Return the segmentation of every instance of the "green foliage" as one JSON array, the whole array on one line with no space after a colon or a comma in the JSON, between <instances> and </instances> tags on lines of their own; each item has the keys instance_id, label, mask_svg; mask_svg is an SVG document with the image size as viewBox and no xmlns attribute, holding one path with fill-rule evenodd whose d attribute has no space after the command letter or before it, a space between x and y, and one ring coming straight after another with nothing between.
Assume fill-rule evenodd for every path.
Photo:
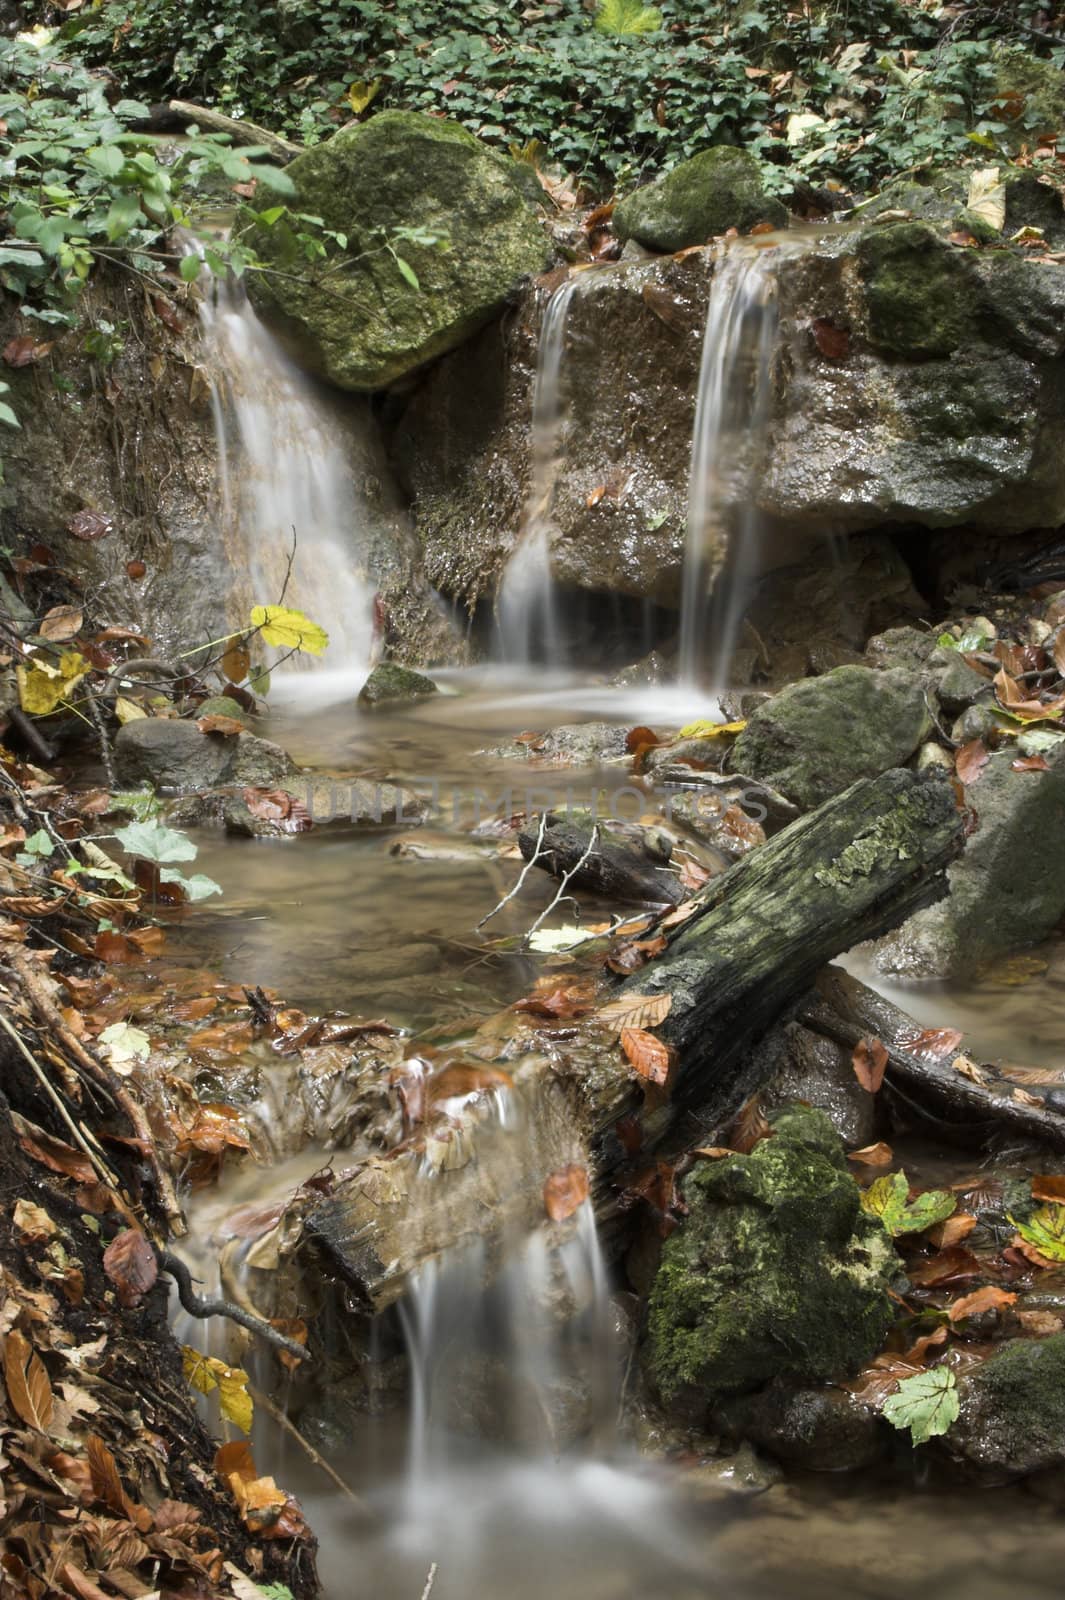
<instances>
[{"instance_id":1,"label":"green foliage","mask_svg":"<svg viewBox=\"0 0 1065 1600\"><path fill-rule=\"evenodd\" d=\"M1036 1248L1045 1259L1057 1262L1065 1262L1065 1205L1051 1204L1037 1210L1024 1222L1011 1215L1009 1219L1023 1239Z\"/></svg>"},{"instance_id":2,"label":"green foliage","mask_svg":"<svg viewBox=\"0 0 1065 1600\"><path fill-rule=\"evenodd\" d=\"M926 1443L931 1437L945 1434L960 1412L954 1372L944 1366L937 1366L900 1380L897 1392L885 1401L881 1414L897 1429L909 1428L914 1445Z\"/></svg>"},{"instance_id":3,"label":"green foliage","mask_svg":"<svg viewBox=\"0 0 1065 1600\"><path fill-rule=\"evenodd\" d=\"M892 1238L908 1233L921 1232L950 1216L956 1208L955 1197L944 1191L928 1191L917 1196L912 1203L908 1200L909 1186L905 1173L900 1171L877 1179L861 1196L861 1207L864 1212L879 1219Z\"/></svg>"},{"instance_id":4,"label":"green foliage","mask_svg":"<svg viewBox=\"0 0 1065 1600\"><path fill-rule=\"evenodd\" d=\"M1060 67L1065 51L1036 42L1028 30L1039 8L1033 0L935 10L894 0L822 0L800 8L785 0L659 0L601 0L593 14L581 0L544 0L533 9L523 0L318 0L312 9L294 0L267 0L250 8L243 0L107 0L72 17L62 31L88 58L119 73L130 88L147 97L186 96L285 130L310 144L351 118L389 106L446 113L501 149L539 139L552 163L599 186L633 182L714 143L740 143L764 160L779 190L800 176L868 189L889 173L932 162L985 161L1006 137L1044 131L1039 89L1004 107L998 100L1000 49L1012 43Z\"/></svg>"},{"instance_id":5,"label":"green foliage","mask_svg":"<svg viewBox=\"0 0 1065 1600\"><path fill-rule=\"evenodd\" d=\"M114 836L127 852L158 868L160 882L179 886L189 901L197 901L222 892L221 887L205 875L197 874L187 877L173 867L172 863L192 861L198 853L198 846L187 836L154 820L134 822L116 832Z\"/></svg>"}]
</instances>

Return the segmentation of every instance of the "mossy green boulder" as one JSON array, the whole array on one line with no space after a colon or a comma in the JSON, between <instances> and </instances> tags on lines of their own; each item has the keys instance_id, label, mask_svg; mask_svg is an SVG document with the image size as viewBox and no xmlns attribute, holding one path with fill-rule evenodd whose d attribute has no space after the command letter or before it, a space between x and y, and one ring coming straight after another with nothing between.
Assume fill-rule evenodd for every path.
<instances>
[{"instance_id":1,"label":"mossy green boulder","mask_svg":"<svg viewBox=\"0 0 1065 1600\"><path fill-rule=\"evenodd\" d=\"M286 168L296 190L290 210L321 217L326 229L346 237L346 248L331 247L325 260L307 263L287 218L253 228L252 243L273 271L253 274L249 292L259 312L289 344L299 360L345 390L370 391L389 386L433 358L459 345L496 313L519 281L545 267L550 253L548 238L507 163L454 123L419 113L386 111L303 153Z\"/></svg>"},{"instance_id":2,"label":"mossy green boulder","mask_svg":"<svg viewBox=\"0 0 1065 1600\"><path fill-rule=\"evenodd\" d=\"M962 1379L959 1414L945 1438L946 1449L998 1482L1065 1464L1065 1333L1039 1339L1010 1339L984 1363Z\"/></svg>"},{"instance_id":3,"label":"mossy green boulder","mask_svg":"<svg viewBox=\"0 0 1065 1600\"><path fill-rule=\"evenodd\" d=\"M384 702L410 701L438 694L437 686L431 678L399 663L383 662L374 667L361 689L357 700L364 706L374 706Z\"/></svg>"},{"instance_id":4,"label":"mossy green boulder","mask_svg":"<svg viewBox=\"0 0 1065 1600\"><path fill-rule=\"evenodd\" d=\"M857 253L864 282L870 341L880 349L912 359L947 356L962 344L973 319L976 287L967 255L943 241L932 227L919 221L867 229L860 239Z\"/></svg>"},{"instance_id":5,"label":"mossy green boulder","mask_svg":"<svg viewBox=\"0 0 1065 1600\"><path fill-rule=\"evenodd\" d=\"M888 1289L899 1263L881 1225L861 1212L859 1190L846 1168L842 1145L822 1112L796 1107L776 1120L776 1132L748 1154L700 1163L682 1184L688 1217L666 1243L650 1299L646 1360L650 1375L665 1399L695 1399L710 1406L724 1396L752 1391L777 1376L823 1382L853 1373L880 1348L894 1315Z\"/></svg>"},{"instance_id":6,"label":"mossy green boulder","mask_svg":"<svg viewBox=\"0 0 1065 1600\"><path fill-rule=\"evenodd\" d=\"M744 233L762 221L785 228L789 217L783 204L765 195L758 161L747 152L729 145L710 148L632 193L617 206L613 218L614 232L623 242L632 239L650 249L670 253L704 243L733 227Z\"/></svg>"},{"instance_id":7,"label":"mossy green boulder","mask_svg":"<svg viewBox=\"0 0 1065 1600\"><path fill-rule=\"evenodd\" d=\"M928 691L922 674L899 667L881 670L848 664L820 676L791 684L753 712L731 753L732 768L766 782L804 810L812 809L861 778L872 777L906 762L933 730Z\"/></svg>"}]
</instances>

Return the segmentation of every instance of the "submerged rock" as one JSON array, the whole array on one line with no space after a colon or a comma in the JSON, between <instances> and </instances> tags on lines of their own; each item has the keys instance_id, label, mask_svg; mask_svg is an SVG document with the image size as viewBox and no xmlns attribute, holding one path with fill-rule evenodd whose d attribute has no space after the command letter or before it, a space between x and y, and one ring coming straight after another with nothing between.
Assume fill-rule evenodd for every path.
<instances>
[{"instance_id":1,"label":"submerged rock","mask_svg":"<svg viewBox=\"0 0 1065 1600\"><path fill-rule=\"evenodd\" d=\"M945 900L918 913L878 945L876 961L881 971L912 976L966 976L1001 955L1042 941L1065 915L1065 854L1058 845L1065 824L1065 746L1059 745L1046 754L1048 770L1013 771L1014 749L997 751L965 793L978 821L961 857L948 868L949 895Z\"/></svg>"},{"instance_id":2,"label":"submerged rock","mask_svg":"<svg viewBox=\"0 0 1065 1600\"><path fill-rule=\"evenodd\" d=\"M775 1135L762 1141L750 1154L700 1163L684 1181L682 1192L690 1214L666 1243L651 1297L646 1358L650 1374L665 1398L711 1407L723 1396L752 1391L778 1375L808 1380L832 1379L854 1371L879 1349L893 1316L887 1290L898 1262L882 1227L860 1211L858 1188L846 1169L842 1146L826 1117L806 1107L777 1115Z\"/></svg>"},{"instance_id":3,"label":"submerged rock","mask_svg":"<svg viewBox=\"0 0 1065 1600\"><path fill-rule=\"evenodd\" d=\"M1065 1464L1065 1333L1042 1339L1011 1340L980 1366L960 1380L960 1412L944 1439L950 1453L999 1481Z\"/></svg>"},{"instance_id":4,"label":"submerged rock","mask_svg":"<svg viewBox=\"0 0 1065 1600\"><path fill-rule=\"evenodd\" d=\"M376 665L359 692L358 701L365 706L374 706L384 702L408 701L427 697L438 693L437 685L430 677L392 661Z\"/></svg>"},{"instance_id":5,"label":"submerged rock","mask_svg":"<svg viewBox=\"0 0 1065 1600\"><path fill-rule=\"evenodd\" d=\"M116 771L121 783L132 789L142 785L184 793L235 785L272 788L297 771L295 764L280 746L246 732L238 735L203 734L193 721L153 718L126 723L117 734L114 748Z\"/></svg>"},{"instance_id":6,"label":"submerged rock","mask_svg":"<svg viewBox=\"0 0 1065 1600\"><path fill-rule=\"evenodd\" d=\"M505 745L477 753L502 759L528 761L543 767L592 766L601 762L629 759L626 747L627 729L614 724L592 722L572 725L563 725L545 732L524 734Z\"/></svg>"},{"instance_id":7,"label":"submerged rock","mask_svg":"<svg viewBox=\"0 0 1065 1600\"><path fill-rule=\"evenodd\" d=\"M550 254L547 238L510 167L457 124L419 113L386 111L301 154L286 169L297 189L292 210L322 217L326 227L346 236L347 246L320 263L307 263L286 220L255 232L255 248L282 273L255 274L249 290L260 313L290 341L299 359L344 389L367 391L385 387L462 342L492 317L521 278L542 271ZM410 230L435 237L431 242L411 240Z\"/></svg>"},{"instance_id":8,"label":"submerged rock","mask_svg":"<svg viewBox=\"0 0 1065 1600\"><path fill-rule=\"evenodd\" d=\"M925 685L920 675L901 668L877 669L844 665L822 676L792 684L754 711L732 751L732 766L769 783L802 809L812 809L861 778L871 777L906 762L933 729Z\"/></svg>"},{"instance_id":9,"label":"submerged rock","mask_svg":"<svg viewBox=\"0 0 1065 1600\"><path fill-rule=\"evenodd\" d=\"M769 222L775 227L787 227L788 213L782 203L765 195L758 160L747 151L724 145L709 148L626 197L616 208L612 220L616 236L624 242L633 239L648 248L668 253L704 243L733 227L744 233L760 222Z\"/></svg>"},{"instance_id":10,"label":"submerged rock","mask_svg":"<svg viewBox=\"0 0 1065 1600\"><path fill-rule=\"evenodd\" d=\"M813 1471L853 1471L870 1465L887 1451L887 1435L876 1411L855 1401L847 1391L835 1387L799 1388L777 1379L759 1394L733 1397L720 1405L715 1416L726 1430L765 1450L786 1465Z\"/></svg>"}]
</instances>

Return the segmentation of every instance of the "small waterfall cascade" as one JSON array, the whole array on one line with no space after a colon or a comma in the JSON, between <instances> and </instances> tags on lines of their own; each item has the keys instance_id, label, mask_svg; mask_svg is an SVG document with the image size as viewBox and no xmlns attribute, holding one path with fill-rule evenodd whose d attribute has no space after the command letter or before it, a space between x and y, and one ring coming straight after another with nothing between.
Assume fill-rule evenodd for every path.
<instances>
[{"instance_id":1,"label":"small waterfall cascade","mask_svg":"<svg viewBox=\"0 0 1065 1600\"><path fill-rule=\"evenodd\" d=\"M218 446L221 533L237 583L232 606L239 625L254 605L283 603L300 610L325 629L331 639L326 662L333 667L366 667L371 655L373 589L360 561L359 532L363 519L350 468L345 426L316 385L294 365L259 319L239 282L203 276L204 290L200 314L212 377L212 397ZM292 657L292 666L312 662L313 656Z\"/></svg>"},{"instance_id":2,"label":"small waterfall cascade","mask_svg":"<svg viewBox=\"0 0 1065 1600\"><path fill-rule=\"evenodd\" d=\"M691 457L678 664L680 681L693 686L708 679L711 691L723 690L746 602L748 587L758 567L760 536L757 488L766 450L773 351L778 322L777 273L782 245L760 247L740 242L723 248L718 256L711 284L700 370ZM716 584L713 580L721 550L728 546L730 561Z\"/></svg>"},{"instance_id":3,"label":"small waterfall cascade","mask_svg":"<svg viewBox=\"0 0 1065 1600\"><path fill-rule=\"evenodd\" d=\"M564 665L564 646L551 567L550 545L551 511L556 485L564 419L564 407L561 384L568 316L580 279L573 275L551 295L544 314L533 391L530 488L519 537L503 572L497 604L499 653L504 661L521 666L540 660L556 666Z\"/></svg>"}]
</instances>

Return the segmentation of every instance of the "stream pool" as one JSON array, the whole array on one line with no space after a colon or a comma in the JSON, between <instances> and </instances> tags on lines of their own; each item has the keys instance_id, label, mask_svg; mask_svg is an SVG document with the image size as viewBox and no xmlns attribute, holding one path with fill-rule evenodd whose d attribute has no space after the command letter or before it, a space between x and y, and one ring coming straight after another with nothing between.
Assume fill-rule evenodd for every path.
<instances>
[{"instance_id":1,"label":"stream pool","mask_svg":"<svg viewBox=\"0 0 1065 1600\"><path fill-rule=\"evenodd\" d=\"M1035 1600L1059 1594L1065 1550L1065 1481L1054 1505L1026 1488L945 1488L913 1467L884 1474L806 1476L752 1489L681 1459L667 1464L618 1451L550 1457L452 1439L446 1466L413 1493L405 1470L405 1420L372 1417L328 1453L333 1468L371 1508L365 1517L261 1411L254 1436L258 1465L299 1497L320 1542L319 1565L327 1600L369 1595L388 1600L635 1600L655 1596L814 1599L828 1594L873 1600L923 1592L944 1600ZM487 950L485 934L520 933L550 901L555 885L537 873L481 935L475 925L514 886L519 864L488 837L471 837L475 791L481 791L481 817L557 797L619 791L617 813L632 819L655 809L650 789L641 796L624 766L562 769L477 755L521 733L590 719L673 728L713 709L676 689L633 692L594 684L506 681L494 674L443 676L444 694L411 707L367 713L354 706L357 680L314 673L280 681L265 733L318 773L404 781L426 796L436 784L439 810L426 827L359 830L338 822L293 839L251 841L202 833L198 866L223 885L224 897L196 909L175 942L190 960L216 967L223 978L277 988L287 1003L318 1013L334 1008L390 1018L415 1032L491 1013L529 990L543 959ZM1054 1067L1065 1063L1065 945L1055 944L1016 960L979 985L878 986L925 1024L963 1028L968 1049L979 1058ZM317 1164L312 1151L281 1170L244 1166L192 1200L192 1233L202 1254L189 1256L205 1276L212 1224L227 1208L284 1192ZM929 1151L938 1178L974 1167L962 1152ZM847 960L858 976L875 979L862 951Z\"/></svg>"}]
</instances>

